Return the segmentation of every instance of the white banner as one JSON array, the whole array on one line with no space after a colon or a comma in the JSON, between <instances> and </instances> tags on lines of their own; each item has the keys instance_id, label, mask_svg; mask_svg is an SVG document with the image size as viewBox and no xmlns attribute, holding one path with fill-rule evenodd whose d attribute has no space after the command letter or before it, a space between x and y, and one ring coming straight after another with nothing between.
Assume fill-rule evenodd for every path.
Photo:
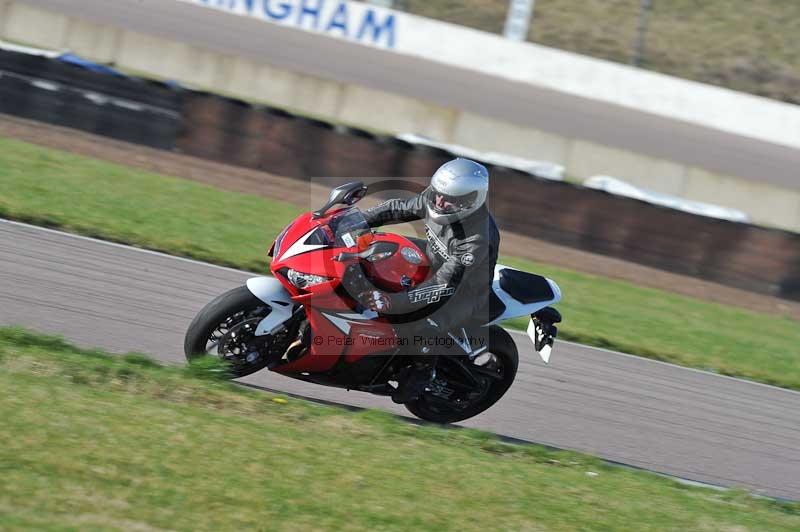
<instances>
[{"instance_id":1,"label":"white banner","mask_svg":"<svg viewBox=\"0 0 800 532\"><path fill-rule=\"evenodd\" d=\"M187 2L257 19L355 41L365 44L388 49L394 49L397 39L397 12L371 5L340 0L180 0Z\"/></svg>"}]
</instances>

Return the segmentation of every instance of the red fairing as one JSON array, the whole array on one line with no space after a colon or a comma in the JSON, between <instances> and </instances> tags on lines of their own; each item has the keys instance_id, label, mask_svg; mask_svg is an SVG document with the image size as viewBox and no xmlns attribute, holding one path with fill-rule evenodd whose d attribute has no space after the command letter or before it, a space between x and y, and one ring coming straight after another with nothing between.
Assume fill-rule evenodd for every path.
<instances>
[{"instance_id":1,"label":"red fairing","mask_svg":"<svg viewBox=\"0 0 800 532\"><path fill-rule=\"evenodd\" d=\"M360 261L367 276L376 286L395 292L407 289L425 280L430 270L430 265L423 251L408 239L395 234L373 233L367 228L349 232L336 225L338 216L353 210L340 209L315 220L310 213L299 216L276 240L271 249L273 260L270 268L274 276L281 281L295 302L304 306L311 330L311 344L308 352L296 360L273 369L282 373L316 373L328 371L338 362L353 363L368 355L394 350L396 343L396 335L391 325L356 312L358 305L343 289L337 290L348 266ZM372 262L354 257L344 261L334 260L342 253L359 253L376 244L387 243L380 249L393 249L392 253L385 253ZM318 283L300 288L290 281L290 270L327 278Z\"/></svg>"},{"instance_id":2,"label":"red fairing","mask_svg":"<svg viewBox=\"0 0 800 532\"><path fill-rule=\"evenodd\" d=\"M397 251L388 258L374 262L366 262L365 269L378 287L391 292L400 292L423 282L428 276L430 269L429 261L424 253L413 243L409 239L397 234L379 233L375 235L376 241L389 242L398 245ZM410 284L403 286L403 278L409 279Z\"/></svg>"}]
</instances>

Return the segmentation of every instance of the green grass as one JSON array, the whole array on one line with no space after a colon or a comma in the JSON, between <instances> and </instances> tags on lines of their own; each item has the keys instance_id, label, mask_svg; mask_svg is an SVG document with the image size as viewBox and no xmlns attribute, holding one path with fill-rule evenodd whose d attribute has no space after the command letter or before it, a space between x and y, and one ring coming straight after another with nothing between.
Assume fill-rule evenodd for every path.
<instances>
[{"instance_id":1,"label":"green grass","mask_svg":"<svg viewBox=\"0 0 800 532\"><path fill-rule=\"evenodd\" d=\"M800 2L793 0L654 0L649 20L643 67L664 73L800 104L797 88L800 81ZM536 0L529 41L621 63L631 63L639 24L640 0ZM509 2L495 0L397 0L411 13L501 34Z\"/></svg>"},{"instance_id":2,"label":"green grass","mask_svg":"<svg viewBox=\"0 0 800 532\"><path fill-rule=\"evenodd\" d=\"M17 329L0 329L0 529L8 530L404 530L797 530L800 526L800 505L759 499L737 490L723 492L687 486L649 473L610 466L581 454L504 443L483 432L411 425L382 412L353 412L243 389L219 379L220 366L162 367L140 355L117 357L73 347L60 340Z\"/></svg>"},{"instance_id":3,"label":"green grass","mask_svg":"<svg viewBox=\"0 0 800 532\"><path fill-rule=\"evenodd\" d=\"M300 212L297 207L276 201L267 201L259 197L223 191L187 180L172 179L97 160L81 157L0 137L0 216L48 226L60 227L77 233L192 257L202 260L259 271L264 270L269 246L279 230Z\"/></svg>"},{"instance_id":4,"label":"green grass","mask_svg":"<svg viewBox=\"0 0 800 532\"><path fill-rule=\"evenodd\" d=\"M0 216L27 221L212 262L263 272L266 268L266 252L273 238L300 209L277 201L215 189L194 182L165 177L5 139L0 140ZM504 262L549 276L558 282L564 293L564 302L558 305L566 318L560 330L564 338L800 390L800 323L787 317L768 316L541 264L504 258ZM525 324L517 320L511 325L519 327Z\"/></svg>"}]
</instances>

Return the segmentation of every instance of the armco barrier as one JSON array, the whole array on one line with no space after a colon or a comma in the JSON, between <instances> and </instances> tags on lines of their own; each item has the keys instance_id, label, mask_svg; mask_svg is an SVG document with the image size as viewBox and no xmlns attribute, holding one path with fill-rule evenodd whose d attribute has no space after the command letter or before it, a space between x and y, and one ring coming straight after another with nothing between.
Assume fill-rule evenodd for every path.
<instances>
[{"instance_id":1,"label":"armco barrier","mask_svg":"<svg viewBox=\"0 0 800 532\"><path fill-rule=\"evenodd\" d=\"M89 131L163 149L177 149L188 154L304 180L317 176L337 177L364 176L414 178L421 183L453 155L444 150L411 145L405 142L301 117L276 109L255 107L247 103L200 92L171 90L163 85L79 71L73 67L36 59L13 60L0 54L0 111ZM800 300L800 234L707 218L561 182L541 179L503 167L491 167L490 206L502 229L557 243L754 291ZM13 64L17 74L2 73Z\"/></svg>"}]
</instances>

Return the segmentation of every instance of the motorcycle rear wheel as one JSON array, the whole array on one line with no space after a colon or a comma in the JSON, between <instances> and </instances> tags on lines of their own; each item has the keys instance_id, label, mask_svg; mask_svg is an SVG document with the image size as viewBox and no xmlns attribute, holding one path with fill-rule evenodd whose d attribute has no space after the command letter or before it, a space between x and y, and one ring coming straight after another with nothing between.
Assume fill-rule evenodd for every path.
<instances>
[{"instance_id":1,"label":"motorcycle rear wheel","mask_svg":"<svg viewBox=\"0 0 800 532\"><path fill-rule=\"evenodd\" d=\"M456 405L449 406L440 400L433 401L428 392L418 399L403 405L415 416L424 420L436 423L455 423L476 416L491 407L503 396L513 383L518 367L518 352L515 344L508 332L498 326L491 326L489 330L489 351L498 363L497 374L499 378L490 380L486 392L473 404L469 404L465 407L460 407Z\"/></svg>"}]
</instances>

